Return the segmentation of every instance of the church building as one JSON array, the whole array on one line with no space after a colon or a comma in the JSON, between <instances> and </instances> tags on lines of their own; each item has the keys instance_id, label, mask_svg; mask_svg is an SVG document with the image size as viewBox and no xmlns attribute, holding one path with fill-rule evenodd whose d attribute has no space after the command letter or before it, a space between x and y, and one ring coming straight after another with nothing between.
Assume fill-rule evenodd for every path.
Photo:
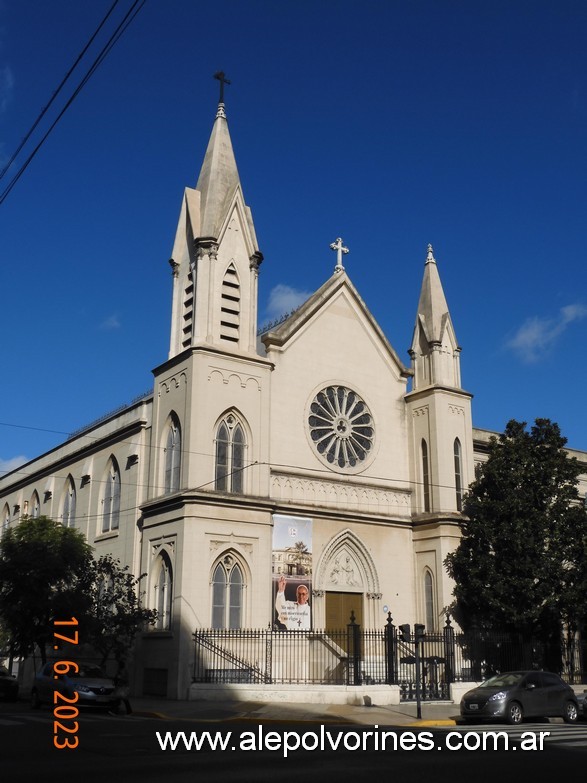
<instances>
[{"instance_id":1,"label":"church building","mask_svg":"<svg viewBox=\"0 0 587 783\"><path fill-rule=\"evenodd\" d=\"M453 587L442 561L458 545L463 495L492 433L472 428L471 393L461 386L461 353L432 247L422 251L422 286L414 295L415 323L409 365L404 364L373 317L344 268L343 240L332 237L333 273L292 315L258 335L257 296L263 258L238 172L223 101L218 108L197 184L184 190L170 262L173 285L169 354L154 371L153 391L72 436L59 446L0 479L0 520L4 530L24 516L46 515L81 530L98 555L110 553L137 574L145 573L143 603L158 610L157 626L142 633L133 662L134 691L185 699L192 683L196 629L333 629L346 627L351 613L363 628L382 629L390 610L397 621L423 624L429 632L442 630Z\"/></svg>"}]
</instances>

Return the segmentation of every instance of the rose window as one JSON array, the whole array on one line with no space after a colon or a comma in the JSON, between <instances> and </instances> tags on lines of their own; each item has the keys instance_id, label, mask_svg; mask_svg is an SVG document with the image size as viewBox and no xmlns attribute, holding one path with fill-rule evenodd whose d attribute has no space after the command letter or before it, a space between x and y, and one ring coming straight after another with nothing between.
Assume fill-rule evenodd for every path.
<instances>
[{"instance_id":1,"label":"rose window","mask_svg":"<svg viewBox=\"0 0 587 783\"><path fill-rule=\"evenodd\" d=\"M329 386L318 393L311 405L308 420L311 438L319 454L327 463L340 468L354 467L367 458L373 447L374 439L374 426L372 416L364 401L354 392L343 386Z\"/></svg>"}]
</instances>

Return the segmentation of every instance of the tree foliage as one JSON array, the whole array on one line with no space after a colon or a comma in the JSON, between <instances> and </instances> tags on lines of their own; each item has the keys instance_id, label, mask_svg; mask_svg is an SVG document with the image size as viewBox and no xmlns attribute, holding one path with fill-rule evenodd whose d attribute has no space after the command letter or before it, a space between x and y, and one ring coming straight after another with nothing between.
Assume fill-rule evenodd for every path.
<instances>
[{"instance_id":1,"label":"tree foliage","mask_svg":"<svg viewBox=\"0 0 587 783\"><path fill-rule=\"evenodd\" d=\"M534 636L545 640L560 635L561 622L575 630L587 613L586 568L587 513L578 493L577 482L581 469L577 461L564 450L566 439L562 437L558 425L546 419L537 419L529 432L524 422L510 421L502 435L490 440L488 460L481 466L464 502L465 520L459 547L445 559L448 572L455 582L453 611L458 622L466 630L474 626L478 628L520 632L526 637Z\"/></svg>"},{"instance_id":2,"label":"tree foliage","mask_svg":"<svg viewBox=\"0 0 587 783\"><path fill-rule=\"evenodd\" d=\"M102 663L112 655L121 667L124 663L137 633L147 625L152 625L156 622L157 611L141 607L138 589L144 576L135 577L129 570L128 566L121 566L120 562L109 555L105 555L92 562L91 568L86 577L91 604L91 611L85 616L82 629L85 635L85 640L102 655Z\"/></svg>"},{"instance_id":3,"label":"tree foliage","mask_svg":"<svg viewBox=\"0 0 587 783\"><path fill-rule=\"evenodd\" d=\"M135 577L109 554L94 560L92 549L78 530L66 527L47 517L23 518L17 526L8 529L0 539L0 624L6 632L10 654L27 658L38 647L42 662L46 663L46 648L54 644L54 619L77 618L80 643L101 653L103 663L111 654L120 665L125 661L137 632L146 624L155 623L157 612L141 607L138 590L142 577Z\"/></svg>"},{"instance_id":4,"label":"tree foliage","mask_svg":"<svg viewBox=\"0 0 587 783\"><path fill-rule=\"evenodd\" d=\"M0 540L0 617L4 628L10 638L10 650L13 655L26 657L38 647L45 662L45 647L53 640L52 620L57 616L70 617L88 608L87 599L76 590L77 577L87 569L92 561L91 549L80 532L72 528L67 528L49 518L41 516L37 518L25 517L16 527L7 529Z\"/></svg>"}]
</instances>

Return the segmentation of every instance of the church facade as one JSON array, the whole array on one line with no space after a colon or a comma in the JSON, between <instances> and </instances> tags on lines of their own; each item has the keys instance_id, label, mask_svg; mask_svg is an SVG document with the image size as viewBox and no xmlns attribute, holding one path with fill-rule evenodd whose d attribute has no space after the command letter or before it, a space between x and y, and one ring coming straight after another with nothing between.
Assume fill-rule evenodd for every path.
<instances>
[{"instance_id":1,"label":"church facade","mask_svg":"<svg viewBox=\"0 0 587 783\"><path fill-rule=\"evenodd\" d=\"M142 635L134 662L135 691L183 698L190 688L193 660L193 632L198 628L334 628L345 627L351 611L364 628L382 628L390 609L396 621L424 624L429 632L442 629L444 608L452 601L452 586L442 562L458 543L463 496L492 433L472 428L471 395L461 385L460 350L431 246L425 256L409 367L400 360L345 271L342 240L334 242L338 262L331 277L294 313L262 335L257 335L257 286L262 257L236 165L224 105L220 103L196 188L185 188L171 259L173 295L169 356L154 372L153 392L70 437L65 443L0 479L0 512L4 530L25 515L46 515L82 530L97 555L111 553L136 574L145 573L143 602L159 612L157 626Z\"/></svg>"}]
</instances>

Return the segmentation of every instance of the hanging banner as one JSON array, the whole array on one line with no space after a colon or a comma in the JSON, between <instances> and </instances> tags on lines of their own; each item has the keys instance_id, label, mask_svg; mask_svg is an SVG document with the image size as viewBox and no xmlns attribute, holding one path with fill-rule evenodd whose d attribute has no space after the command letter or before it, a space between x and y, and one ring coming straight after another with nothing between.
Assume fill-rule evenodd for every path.
<instances>
[{"instance_id":1,"label":"hanging banner","mask_svg":"<svg viewBox=\"0 0 587 783\"><path fill-rule=\"evenodd\" d=\"M278 630L308 630L312 628L311 609L312 565L312 519L275 514L273 518L272 585L272 595L274 611L273 627Z\"/></svg>"}]
</instances>

